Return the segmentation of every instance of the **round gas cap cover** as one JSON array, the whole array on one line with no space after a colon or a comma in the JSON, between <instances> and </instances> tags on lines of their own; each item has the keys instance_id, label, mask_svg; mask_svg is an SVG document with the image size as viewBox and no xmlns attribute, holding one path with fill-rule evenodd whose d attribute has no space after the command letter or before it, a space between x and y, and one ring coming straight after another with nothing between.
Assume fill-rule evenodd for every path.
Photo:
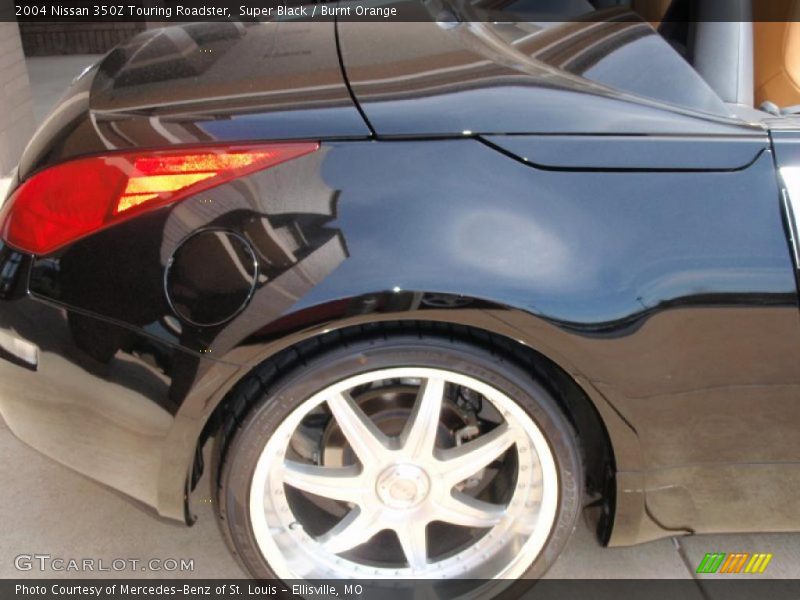
<instances>
[{"instance_id":1,"label":"round gas cap cover","mask_svg":"<svg viewBox=\"0 0 800 600\"><path fill-rule=\"evenodd\" d=\"M165 287L168 300L175 314L187 323L202 326L214 326L223 324L239 314L247 305L255 289L258 272L258 265L255 253L250 243L240 235L225 230L203 230L188 237L176 248L168 264L165 275Z\"/></svg>"}]
</instances>

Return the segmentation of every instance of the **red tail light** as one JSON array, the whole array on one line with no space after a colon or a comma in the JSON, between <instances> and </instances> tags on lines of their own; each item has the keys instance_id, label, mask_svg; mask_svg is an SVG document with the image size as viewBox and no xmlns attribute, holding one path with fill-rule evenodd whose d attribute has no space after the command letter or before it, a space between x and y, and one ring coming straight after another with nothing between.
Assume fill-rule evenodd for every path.
<instances>
[{"instance_id":1,"label":"red tail light","mask_svg":"<svg viewBox=\"0 0 800 600\"><path fill-rule=\"evenodd\" d=\"M312 152L320 146L315 141L232 148L213 148L117 154L73 160L44 170L23 183L8 200L0 218L0 234L8 244L20 250L39 255L46 254L89 234L154 208L166 205L255 171L265 169Z\"/></svg>"}]
</instances>

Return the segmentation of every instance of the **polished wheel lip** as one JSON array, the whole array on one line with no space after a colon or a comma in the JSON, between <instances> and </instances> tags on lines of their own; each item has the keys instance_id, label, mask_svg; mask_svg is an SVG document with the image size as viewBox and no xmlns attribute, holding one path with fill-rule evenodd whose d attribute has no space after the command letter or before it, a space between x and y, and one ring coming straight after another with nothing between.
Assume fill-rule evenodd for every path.
<instances>
[{"instance_id":1,"label":"polished wheel lip","mask_svg":"<svg viewBox=\"0 0 800 600\"><path fill-rule=\"evenodd\" d=\"M378 579L408 577L427 579L466 577L495 578L515 578L521 576L537 558L548 539L556 520L559 495L559 481L554 457L546 439L532 418L509 397L492 386L473 377L447 369L422 367L394 367L366 372L346 378L319 391L296 407L277 428L261 452L251 482L249 501L249 513L254 536L261 552L277 576L283 579L347 577ZM493 404L513 430L519 458L518 485L500 517L478 541L456 555L433 563L419 562L415 567L391 568L375 567L340 557L335 543L330 553L325 544L305 533L294 517L283 490L287 469L284 457L291 436L307 413L326 401L342 427L340 416L329 401L332 397L349 398L348 391L358 386L378 381L404 378L420 379L427 383L420 386L420 397L424 398L428 381L447 382L467 387L481 394ZM355 506L342 521L363 519L375 513L364 515L358 502L369 487L377 502L377 471L370 484L358 480L358 475L365 475L372 466L363 462L375 448L366 443L363 449L354 448L363 467L340 467L337 474L347 484L330 486L337 491L327 495L350 502ZM396 531L427 504L427 496L407 509L383 511L381 519L398 519L397 525L388 525ZM425 435L414 437L413 428L409 425L400 440L401 447L392 447L386 438L381 441L407 460L412 444L426 444ZM541 485L535 485L530 471L526 480L523 472L530 466L537 468ZM538 489L536 502L520 494ZM440 472L430 472L424 467L427 478L433 475L434 483ZM519 541L518 527L523 527L525 540ZM503 552L509 555L509 560L497 563ZM532 523L530 508L539 507ZM418 413L424 401L418 400L414 410ZM382 434L374 428L373 434L377 440ZM401 538L407 557L411 554ZM480 441L493 431L476 438ZM379 473L388 468L383 464Z\"/></svg>"}]
</instances>

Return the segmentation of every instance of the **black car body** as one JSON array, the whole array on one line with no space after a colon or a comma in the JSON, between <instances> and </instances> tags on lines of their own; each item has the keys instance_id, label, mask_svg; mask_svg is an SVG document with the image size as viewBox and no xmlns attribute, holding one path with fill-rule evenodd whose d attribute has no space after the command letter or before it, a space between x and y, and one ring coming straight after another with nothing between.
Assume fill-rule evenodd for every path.
<instances>
[{"instance_id":1,"label":"black car body","mask_svg":"<svg viewBox=\"0 0 800 600\"><path fill-rule=\"evenodd\" d=\"M78 79L37 133L20 162L17 186L74 159L165 149L234 147L281 142L320 144L317 150L150 210L35 256L6 243L0 251L2 347L7 360L0 363L0 411L15 435L63 464L127 494L166 517L192 523L191 490L203 469L202 448L231 411L230 400L257 366L301 344L382 324L408 334L422 327L505 343L535 357L565 401L582 442L586 489L601 542L619 546L684 533L800 530L800 471L797 262L790 182L780 176L800 164L800 119L736 112L649 24L610 16L604 19L539 25L486 23L200 23L150 31L116 49Z\"/></svg>"}]
</instances>

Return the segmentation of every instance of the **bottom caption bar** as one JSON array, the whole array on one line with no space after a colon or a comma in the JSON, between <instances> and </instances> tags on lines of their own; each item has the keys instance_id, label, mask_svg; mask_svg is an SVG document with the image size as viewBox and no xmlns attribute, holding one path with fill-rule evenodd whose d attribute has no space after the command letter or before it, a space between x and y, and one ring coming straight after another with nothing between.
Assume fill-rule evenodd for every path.
<instances>
[{"instance_id":1,"label":"bottom caption bar","mask_svg":"<svg viewBox=\"0 0 800 600\"><path fill-rule=\"evenodd\" d=\"M156 600L168 598L203 598L226 599L286 598L316 600L339 598L354 598L368 600L406 600L472 598L479 600L497 598L519 598L565 600L576 598L594 600L644 599L649 600L698 599L750 600L767 597L771 600L797 600L800 596L800 580L770 579L746 580L729 578L711 579L704 578L679 580L621 580L549 579L537 581L503 580L340 580L322 581L188 580L114 580L108 579L58 580L52 579L0 580L0 598L7 600L14 598L64 600L94 598L103 600L130 599Z\"/></svg>"}]
</instances>

